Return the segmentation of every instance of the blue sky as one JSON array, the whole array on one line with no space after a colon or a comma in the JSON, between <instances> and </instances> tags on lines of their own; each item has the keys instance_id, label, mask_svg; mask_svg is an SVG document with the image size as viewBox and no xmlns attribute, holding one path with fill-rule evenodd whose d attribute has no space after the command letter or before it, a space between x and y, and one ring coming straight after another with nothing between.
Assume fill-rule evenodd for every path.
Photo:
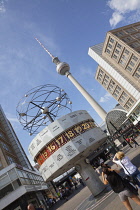
<instances>
[{"instance_id":1,"label":"blue sky","mask_svg":"<svg viewBox=\"0 0 140 210\"><path fill-rule=\"evenodd\" d=\"M103 121L69 80L65 77L57 74L55 66L46 52L41 47L33 37L37 37L50 51L53 55L58 56L60 60L69 63L72 74L81 84L107 112L113 108L117 102L106 92L94 78L97 66L97 64L92 58L88 56L88 48L96 44L103 42L107 31L129 24L140 21L140 0L97 0L35 0L0 0L0 86L0 96L1 100L0 103L7 117L11 122L27 155L28 155L28 146L33 137L29 136L27 132L23 130L16 117L16 107L19 101L27 91L39 85L49 84L53 84L63 88L70 98L73 103L72 107L73 111L86 109L98 124L99 124Z\"/></svg>"}]
</instances>

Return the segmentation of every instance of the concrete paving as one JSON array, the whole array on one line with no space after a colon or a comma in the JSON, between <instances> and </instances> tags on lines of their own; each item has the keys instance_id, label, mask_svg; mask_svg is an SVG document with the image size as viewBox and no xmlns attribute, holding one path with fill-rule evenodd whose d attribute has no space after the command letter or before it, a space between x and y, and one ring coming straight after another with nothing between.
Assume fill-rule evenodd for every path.
<instances>
[{"instance_id":1,"label":"concrete paving","mask_svg":"<svg viewBox=\"0 0 140 210\"><path fill-rule=\"evenodd\" d=\"M67 202L62 200L63 201L59 201L50 209L55 210L93 210L91 209L98 210L123 210L127 209L125 208L120 200L119 196L112 191L109 185L106 188L101 194L94 198L93 196L87 187L83 187L80 185L79 185L77 190L74 190L74 191L70 197L69 195L69 199ZM131 160L133 164L135 164L140 170L140 146L135 148L131 148L127 145L122 149L125 153ZM132 206L133 210L140 210L140 206L139 206L136 204L130 198L130 202ZM113 161L107 161L107 162L112 168L116 168L116 167L117 166L111 162ZM140 144L140 136L136 139L139 144ZM121 175L124 175L123 169L121 169ZM139 190L139 195L140 193L140 188ZM119 169L119 167L117 168L118 169Z\"/></svg>"}]
</instances>

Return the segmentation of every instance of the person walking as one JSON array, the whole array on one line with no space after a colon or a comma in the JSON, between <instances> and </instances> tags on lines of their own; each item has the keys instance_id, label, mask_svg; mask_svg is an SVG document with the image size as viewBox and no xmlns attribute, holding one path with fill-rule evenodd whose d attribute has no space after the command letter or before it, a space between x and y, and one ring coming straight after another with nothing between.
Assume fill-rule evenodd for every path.
<instances>
[{"instance_id":1,"label":"person walking","mask_svg":"<svg viewBox=\"0 0 140 210\"><path fill-rule=\"evenodd\" d=\"M134 138L135 137L130 137L130 143L134 143L136 149L136 146L140 146Z\"/></svg>"},{"instance_id":2,"label":"person walking","mask_svg":"<svg viewBox=\"0 0 140 210\"><path fill-rule=\"evenodd\" d=\"M127 156L126 157L124 153L120 151L121 152L117 152L113 158L113 160L112 161L117 164L121 166L124 170L124 173L128 176L132 177L135 181L139 188L140 188L140 181L137 179L140 179L140 172L136 166L132 164L132 163L128 157Z\"/></svg>"},{"instance_id":3,"label":"person walking","mask_svg":"<svg viewBox=\"0 0 140 210\"><path fill-rule=\"evenodd\" d=\"M28 203L27 210L43 210L43 208L35 208L35 207L31 202L29 205Z\"/></svg>"},{"instance_id":4,"label":"person walking","mask_svg":"<svg viewBox=\"0 0 140 210\"><path fill-rule=\"evenodd\" d=\"M128 210L132 210L132 206L131 206L128 198L130 198L136 203L139 205L140 205L140 197L139 199L137 191L134 195L134 192L130 191L125 185L121 176L119 176L119 170L114 170L106 167L106 169L104 166L102 173L102 178L103 182L105 185L110 184L111 187L113 191L119 195L120 199L126 208Z\"/></svg>"}]
</instances>

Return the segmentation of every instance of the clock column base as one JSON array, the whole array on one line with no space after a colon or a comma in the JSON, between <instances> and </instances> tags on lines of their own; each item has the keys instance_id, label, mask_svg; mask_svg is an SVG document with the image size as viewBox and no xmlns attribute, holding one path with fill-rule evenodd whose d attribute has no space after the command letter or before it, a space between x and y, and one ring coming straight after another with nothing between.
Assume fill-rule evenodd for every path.
<instances>
[{"instance_id":1,"label":"clock column base","mask_svg":"<svg viewBox=\"0 0 140 210\"><path fill-rule=\"evenodd\" d=\"M76 163L75 167L76 171L80 174L84 182L87 186L93 195L93 196L97 196L99 194L105 189L105 185L103 184L91 165L86 163L85 160L86 159L83 159L77 162Z\"/></svg>"}]
</instances>

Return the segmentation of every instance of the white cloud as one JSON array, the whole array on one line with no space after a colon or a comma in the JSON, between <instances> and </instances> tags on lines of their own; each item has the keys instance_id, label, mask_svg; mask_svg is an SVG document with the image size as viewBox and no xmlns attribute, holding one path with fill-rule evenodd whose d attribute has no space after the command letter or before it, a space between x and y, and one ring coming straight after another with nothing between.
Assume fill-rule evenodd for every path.
<instances>
[{"instance_id":1,"label":"white cloud","mask_svg":"<svg viewBox=\"0 0 140 210\"><path fill-rule=\"evenodd\" d=\"M4 3L4 0L0 0L0 13L4 13L6 11Z\"/></svg>"},{"instance_id":2,"label":"white cloud","mask_svg":"<svg viewBox=\"0 0 140 210\"><path fill-rule=\"evenodd\" d=\"M102 103L106 102L110 100L111 97L112 99L112 96L108 93L107 93L102 97L101 97L99 101Z\"/></svg>"},{"instance_id":3,"label":"white cloud","mask_svg":"<svg viewBox=\"0 0 140 210\"><path fill-rule=\"evenodd\" d=\"M124 0L109 0L107 3L107 5L114 11L112 15L112 16L109 21L111 26L114 27L121 21L126 18L126 14L129 13L130 13L129 18L133 22L132 17L136 19L136 16L135 16L129 12L133 12L137 13L137 20L134 21L139 21L140 19L140 0L126 0L128 1Z\"/></svg>"},{"instance_id":4,"label":"white cloud","mask_svg":"<svg viewBox=\"0 0 140 210\"><path fill-rule=\"evenodd\" d=\"M114 12L112 15L112 16L109 21L111 26L114 28L120 21L124 18L123 15L119 14L118 12Z\"/></svg>"}]
</instances>

